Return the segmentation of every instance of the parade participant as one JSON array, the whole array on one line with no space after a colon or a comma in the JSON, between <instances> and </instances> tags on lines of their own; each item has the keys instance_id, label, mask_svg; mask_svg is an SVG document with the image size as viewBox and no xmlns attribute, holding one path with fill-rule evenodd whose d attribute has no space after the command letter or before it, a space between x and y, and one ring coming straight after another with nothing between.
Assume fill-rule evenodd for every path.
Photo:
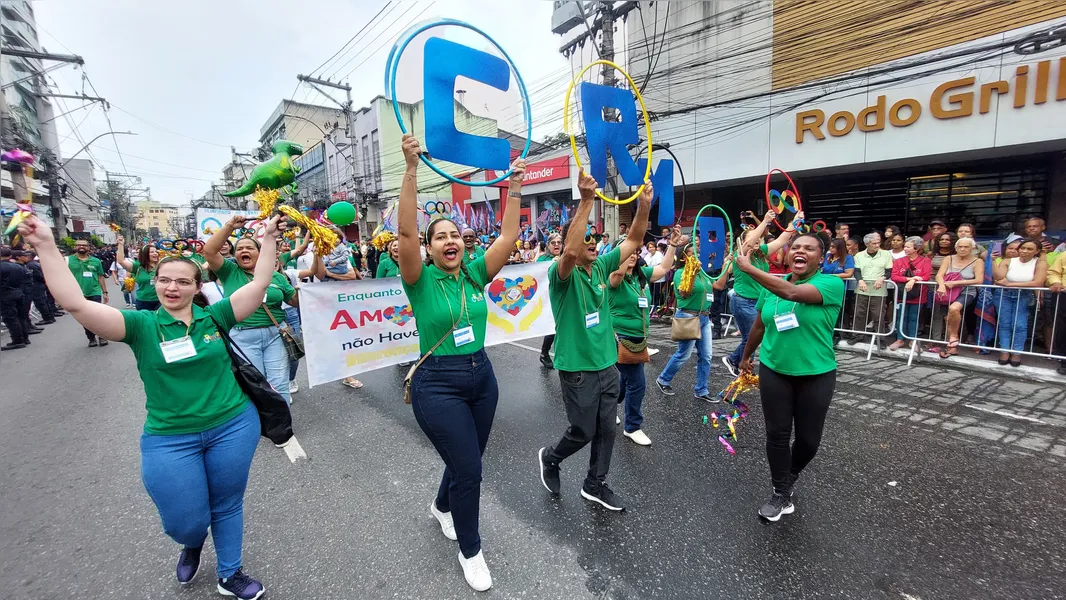
<instances>
[{"instance_id":1,"label":"parade participant","mask_svg":"<svg viewBox=\"0 0 1066 600\"><path fill-rule=\"evenodd\" d=\"M713 282L702 268L696 269L691 290L683 290L681 283L684 278L684 269L687 257L692 255L694 250L690 244L685 250L682 258L676 262L672 284L674 289L677 303L673 319L698 318L700 334L699 338L678 341L676 350L656 379L656 383L662 393L667 396L675 396L675 391L672 387L672 381L676 374L691 356L693 349L697 352L696 376L694 386L694 398L710 402L716 401L710 394L708 383L711 365L713 334L710 319L710 312L713 302Z\"/></svg>"},{"instance_id":2,"label":"parade participant","mask_svg":"<svg viewBox=\"0 0 1066 600\"><path fill-rule=\"evenodd\" d=\"M387 255L381 257L378 263L375 276L376 279L399 276L400 272L398 257L399 255L399 245L397 240L393 240L387 247Z\"/></svg>"},{"instance_id":3,"label":"parade participant","mask_svg":"<svg viewBox=\"0 0 1066 600\"><path fill-rule=\"evenodd\" d=\"M668 249L657 266L648 266L636 251L609 276L608 300L615 334L618 340L618 360L616 367L620 373L618 402L624 404L625 421L623 435L637 444L644 446L650 445L651 441L642 429L643 417L641 406L646 390L644 364L650 361L647 350L647 341L651 301L648 292L649 283L666 275L673 262L676 247L688 239L680 234L680 227L676 226L673 231Z\"/></svg>"},{"instance_id":4,"label":"parade participant","mask_svg":"<svg viewBox=\"0 0 1066 600\"><path fill-rule=\"evenodd\" d=\"M68 269L73 274L81 289L83 297L97 303L107 304L109 300L106 284L106 273L101 262L98 258L90 256L90 243L86 240L76 240L75 245L75 254L67 258ZM88 328L84 328L85 334L89 342L87 347L108 346L108 339L99 338ZM69 309L58 297L57 299L64 309ZM45 273L47 278L47 269Z\"/></svg>"},{"instance_id":5,"label":"parade participant","mask_svg":"<svg viewBox=\"0 0 1066 600\"><path fill-rule=\"evenodd\" d=\"M28 322L23 318L22 307L24 302L23 281L26 277L32 277L25 268L11 260L13 253L11 248L0 248L0 314L12 340L0 349L5 350L14 350L24 348L30 344Z\"/></svg>"},{"instance_id":6,"label":"parade participant","mask_svg":"<svg viewBox=\"0 0 1066 600\"><path fill-rule=\"evenodd\" d=\"M230 239L226 239L223 244L219 252L222 257L227 260L235 261L235 257L233 255L233 244Z\"/></svg>"},{"instance_id":7,"label":"parade participant","mask_svg":"<svg viewBox=\"0 0 1066 600\"><path fill-rule=\"evenodd\" d=\"M547 252L541 255L537 258L537 262L549 262L557 260L562 251L563 243L563 237L558 233L554 233L549 236L546 246ZM544 337L542 344L540 356L540 362L545 368L554 369L554 362L550 355L550 351L555 339L555 335L553 334Z\"/></svg>"},{"instance_id":8,"label":"parade participant","mask_svg":"<svg viewBox=\"0 0 1066 600\"><path fill-rule=\"evenodd\" d=\"M834 327L840 315L846 286L842 279L819 271L825 252L819 237L801 234L792 244L789 251L790 274L783 278L774 277L752 263L750 248L745 249L736 259L737 268L746 273L763 289L757 305L758 312L742 356L740 366L742 373L752 373L752 354L760 347L759 385L767 435L766 450L773 486L773 496L757 513L767 521L777 521L782 515L794 513L793 492L796 480L818 451L835 384L837 367L832 339ZM794 423L796 440L790 447Z\"/></svg>"},{"instance_id":9,"label":"parade participant","mask_svg":"<svg viewBox=\"0 0 1066 600\"><path fill-rule=\"evenodd\" d=\"M723 363L734 378L738 375L738 364L750 330L756 316L755 305L762 290L746 273L738 269L734 269L734 294L732 298L732 308L741 340L731 354L723 357ZM788 245L795 234L795 225L791 224L779 237L769 244L762 243L763 235L770 223L774 221L776 214L773 210L767 212L762 221L756 228L747 230L742 233L738 247L734 254L743 249L751 250L753 264L765 272L769 272L769 257ZM846 224L840 223L837 227L838 236L842 233L846 236L849 229ZM801 222L804 218L804 214L801 210L797 214L794 222Z\"/></svg>"},{"instance_id":10,"label":"parade participant","mask_svg":"<svg viewBox=\"0 0 1066 600\"><path fill-rule=\"evenodd\" d=\"M557 332L555 366L558 371L569 428L554 446L541 448L538 455L541 482L554 495L560 494L560 462L591 443L589 469L580 493L583 498L613 511L624 510L623 502L606 483L616 435L615 426L619 388L618 353L611 314L606 298L609 275L638 250L645 233L654 192L651 182L645 183L628 237L614 249L597 257L596 245L587 225L598 185L594 178L582 171L577 179L581 199L572 220L563 227L564 246L562 254L549 268L549 293Z\"/></svg>"},{"instance_id":11,"label":"parade participant","mask_svg":"<svg viewBox=\"0 0 1066 600\"><path fill-rule=\"evenodd\" d=\"M133 288L126 290L125 281L128 276L128 271L116 260L111 269L112 280L116 285L122 291L124 300L124 307L128 309L135 308L135 301Z\"/></svg>"},{"instance_id":12,"label":"parade participant","mask_svg":"<svg viewBox=\"0 0 1066 600\"><path fill-rule=\"evenodd\" d=\"M418 328L421 357L412 369L410 396L415 419L446 465L436 498L429 510L438 521L446 538L459 541L458 559L468 584L476 591L487 591L493 584L483 553L479 533L480 484L482 477L482 459L498 402L498 385L491 362L484 350L488 310L482 289L500 272L518 237L520 201L509 202L505 208L501 235L483 255L464 265L464 241L455 223L446 219L433 220L427 230L427 259L423 265L418 241L416 176L421 148L416 138L405 133L402 144L406 165L398 209L398 244L401 276ZM518 200L526 164L520 159L514 163L507 195Z\"/></svg>"},{"instance_id":13,"label":"parade participant","mask_svg":"<svg viewBox=\"0 0 1066 600\"><path fill-rule=\"evenodd\" d=\"M279 333L279 324L285 320L282 302L298 307L298 296L286 276L274 270L277 253L272 247L268 256L272 269L272 279L260 301L260 307L248 316L238 321L230 334L234 343L242 350L249 360L266 378L269 383L287 402L291 404L291 395L289 391L289 360L284 341ZM241 237L234 246L234 261L227 261L218 251L235 229L243 227L247 218L236 214L204 244L203 253L209 268L215 275L228 297L250 282L261 251L260 242L252 237Z\"/></svg>"},{"instance_id":14,"label":"parade participant","mask_svg":"<svg viewBox=\"0 0 1066 600\"><path fill-rule=\"evenodd\" d=\"M279 218L265 222L264 257L255 267L254 279L227 299L205 309L193 305L193 298L200 292L202 271L194 261L179 257L164 259L158 266L154 283L163 305L155 311L122 311L87 299L76 274L66 272L50 230L33 216L20 223L19 233L36 247L52 293L74 316L77 321L104 339L121 341L131 346L145 390L147 415L140 445L143 484L159 512L165 532L182 546L175 573L180 584L190 583L199 569L202 547L210 528L217 556L217 589L221 594L247 600L261 597L265 588L242 571L243 501L252 460L260 435L260 423L257 411L235 379L231 361L218 327L231 327L253 313L259 305L272 275Z\"/></svg>"},{"instance_id":15,"label":"parade participant","mask_svg":"<svg viewBox=\"0 0 1066 600\"><path fill-rule=\"evenodd\" d=\"M156 247L150 244L145 244L138 253L138 260L130 260L126 258L124 250L124 236L118 236L116 257L117 263L130 273L135 280L135 305L137 310L156 310L160 305L153 281L155 269L158 262L158 251Z\"/></svg>"},{"instance_id":16,"label":"parade participant","mask_svg":"<svg viewBox=\"0 0 1066 600\"><path fill-rule=\"evenodd\" d=\"M485 254L485 250L477 243L478 241L476 234L473 229L465 228L462 233L462 237L464 245L463 263L468 264L472 262L477 258Z\"/></svg>"},{"instance_id":17,"label":"parade participant","mask_svg":"<svg viewBox=\"0 0 1066 600\"><path fill-rule=\"evenodd\" d=\"M52 324L56 322L53 308L53 304L49 301L47 289L43 271L38 261L33 259L37 254L33 251L24 250L24 266L30 271L33 281L33 291L32 300L37 309L42 316L42 320L36 323L37 326Z\"/></svg>"}]
</instances>

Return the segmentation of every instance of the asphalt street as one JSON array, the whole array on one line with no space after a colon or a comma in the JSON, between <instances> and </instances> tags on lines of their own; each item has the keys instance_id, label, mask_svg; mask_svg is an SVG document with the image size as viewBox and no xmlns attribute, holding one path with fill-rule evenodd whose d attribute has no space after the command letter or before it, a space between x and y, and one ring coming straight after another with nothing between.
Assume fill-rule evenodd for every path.
<instances>
[{"instance_id":1,"label":"asphalt street","mask_svg":"<svg viewBox=\"0 0 1066 600\"><path fill-rule=\"evenodd\" d=\"M752 415L740 424L735 457L726 453L702 418L716 407L693 398L694 358L675 379L676 397L663 397L651 382L672 353L668 329L655 326L652 346L662 349L649 364L645 430L654 444L641 448L618 435L609 483L628 503L625 513L607 513L577 495L587 463L587 449L563 463L563 494L555 500L540 485L535 458L538 448L555 442L566 426L556 374L538 366L535 340L489 349L502 394L485 461L481 511L483 544L495 587L481 596L467 587L456 559L457 545L445 539L428 511L443 465L400 398L401 368L363 374L364 390L349 390L338 383L309 389L302 368L293 410L297 435L312 460L294 464L264 439L255 458L245 506L244 570L264 582L270 599L474 598L700 598L1041 599L1066 597L1066 393L1062 386L1025 383L992 375L841 353L839 382L820 453L800 480L795 513L774 524L761 523L755 513L770 491L758 394L746 395ZM66 315L24 350L0 353L0 412L5 426L0 458L0 597L15 599L104 598L214 598L214 551L206 550L200 578L183 590L172 575L179 548L163 534L156 512L140 481L138 440L144 420L143 391L130 350L123 343L89 349L78 325ZM718 358L736 340L716 341L711 388L719 391L731 380Z\"/></svg>"}]
</instances>

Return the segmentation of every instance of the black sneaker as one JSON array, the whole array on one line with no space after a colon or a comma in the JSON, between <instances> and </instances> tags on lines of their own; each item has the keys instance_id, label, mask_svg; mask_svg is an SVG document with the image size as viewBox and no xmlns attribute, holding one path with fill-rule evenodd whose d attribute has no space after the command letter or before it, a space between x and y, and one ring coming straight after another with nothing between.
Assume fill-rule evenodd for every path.
<instances>
[{"instance_id":1,"label":"black sneaker","mask_svg":"<svg viewBox=\"0 0 1066 600\"><path fill-rule=\"evenodd\" d=\"M217 589L220 594L226 596L233 596L243 600L254 600L259 598L265 593L265 589L261 583L244 574L242 570L238 569L232 576L224 580L219 578L218 582Z\"/></svg>"},{"instance_id":2,"label":"black sneaker","mask_svg":"<svg viewBox=\"0 0 1066 600\"><path fill-rule=\"evenodd\" d=\"M783 514L792 514L795 509L794 505L791 500L791 494L786 495L775 491L770 500L759 509L758 514L761 518L771 522L777 522Z\"/></svg>"},{"instance_id":3,"label":"black sneaker","mask_svg":"<svg viewBox=\"0 0 1066 600\"><path fill-rule=\"evenodd\" d=\"M179 556L179 560L176 569L176 575L178 582L184 585L190 583L195 577L200 566L201 548L183 548Z\"/></svg>"},{"instance_id":4,"label":"black sneaker","mask_svg":"<svg viewBox=\"0 0 1066 600\"><path fill-rule=\"evenodd\" d=\"M674 396L675 392L671 385L662 383L658 378L655 379L656 383L658 387L663 394L667 396Z\"/></svg>"},{"instance_id":5,"label":"black sneaker","mask_svg":"<svg viewBox=\"0 0 1066 600\"><path fill-rule=\"evenodd\" d=\"M25 343L19 343L11 342L3 346L0 346L0 351L12 350L25 348L28 345Z\"/></svg>"},{"instance_id":6,"label":"black sneaker","mask_svg":"<svg viewBox=\"0 0 1066 600\"><path fill-rule=\"evenodd\" d=\"M95 347L99 346L99 340L95 338L91 340L90 340L88 344L88 347Z\"/></svg>"},{"instance_id":7,"label":"black sneaker","mask_svg":"<svg viewBox=\"0 0 1066 600\"><path fill-rule=\"evenodd\" d=\"M1062 361L1057 369L1057 373L1061 375L1066 375L1066 361Z\"/></svg>"},{"instance_id":8,"label":"black sneaker","mask_svg":"<svg viewBox=\"0 0 1066 600\"><path fill-rule=\"evenodd\" d=\"M553 359L549 356L551 355L543 354L540 357L540 361L543 367L550 369L554 369L554 364Z\"/></svg>"},{"instance_id":9,"label":"black sneaker","mask_svg":"<svg viewBox=\"0 0 1066 600\"><path fill-rule=\"evenodd\" d=\"M739 376L739 369L737 365L731 360L730 356L723 356L722 361L725 366L732 376L735 377Z\"/></svg>"},{"instance_id":10,"label":"black sneaker","mask_svg":"<svg viewBox=\"0 0 1066 600\"><path fill-rule=\"evenodd\" d=\"M110 343L107 340L100 338L98 344L101 347L106 346Z\"/></svg>"},{"instance_id":11,"label":"black sneaker","mask_svg":"<svg viewBox=\"0 0 1066 600\"><path fill-rule=\"evenodd\" d=\"M538 460L540 468L540 474L542 483L549 492L556 495L560 493L561 486L559 474L560 472L558 464L552 464L547 461L547 448L541 448L538 453Z\"/></svg>"},{"instance_id":12,"label":"black sneaker","mask_svg":"<svg viewBox=\"0 0 1066 600\"><path fill-rule=\"evenodd\" d=\"M620 498L610 489L606 483L592 483L586 482L583 486L580 493L583 498L591 502L595 502L612 511L621 511L625 509Z\"/></svg>"},{"instance_id":13,"label":"black sneaker","mask_svg":"<svg viewBox=\"0 0 1066 600\"><path fill-rule=\"evenodd\" d=\"M712 403L716 402L716 398L712 397L708 392L708 394L698 395L694 395L694 398L698 400L702 400L706 402Z\"/></svg>"},{"instance_id":14,"label":"black sneaker","mask_svg":"<svg viewBox=\"0 0 1066 600\"><path fill-rule=\"evenodd\" d=\"M44 328L32 328L28 330L27 329L27 334L30 335L34 335L39 334L44 332Z\"/></svg>"},{"instance_id":15,"label":"black sneaker","mask_svg":"<svg viewBox=\"0 0 1066 600\"><path fill-rule=\"evenodd\" d=\"M52 324L53 324L57 321L53 318L54 319L43 320L36 323L37 326Z\"/></svg>"}]
</instances>

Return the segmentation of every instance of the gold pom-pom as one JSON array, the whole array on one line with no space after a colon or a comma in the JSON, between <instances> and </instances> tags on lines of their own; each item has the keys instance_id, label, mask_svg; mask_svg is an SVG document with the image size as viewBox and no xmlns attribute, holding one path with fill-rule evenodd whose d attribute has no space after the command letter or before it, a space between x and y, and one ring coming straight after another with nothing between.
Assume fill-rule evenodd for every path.
<instances>
[{"instance_id":1,"label":"gold pom-pom","mask_svg":"<svg viewBox=\"0 0 1066 600\"><path fill-rule=\"evenodd\" d=\"M294 208L286 205L278 205L277 210L294 221L307 232L314 245L314 251L317 256L321 257L330 253L340 242L339 236L330 229L325 227L304 215Z\"/></svg>"},{"instance_id":2,"label":"gold pom-pom","mask_svg":"<svg viewBox=\"0 0 1066 600\"><path fill-rule=\"evenodd\" d=\"M135 285L135 279L128 276L124 278L122 287L124 292L133 292Z\"/></svg>"},{"instance_id":3,"label":"gold pom-pom","mask_svg":"<svg viewBox=\"0 0 1066 600\"><path fill-rule=\"evenodd\" d=\"M685 265L683 269L681 281L679 286L679 290L683 295L687 296L692 293L696 276L700 269L700 261L694 254L693 256L686 257Z\"/></svg>"},{"instance_id":4,"label":"gold pom-pom","mask_svg":"<svg viewBox=\"0 0 1066 600\"><path fill-rule=\"evenodd\" d=\"M266 190L258 186L252 195L253 200L257 202L260 210L257 220L264 220L269 218L273 213L280 197L280 192L277 190Z\"/></svg>"},{"instance_id":5,"label":"gold pom-pom","mask_svg":"<svg viewBox=\"0 0 1066 600\"><path fill-rule=\"evenodd\" d=\"M397 239L396 235L389 231L385 231L374 237L370 244L379 251L385 251L391 242Z\"/></svg>"}]
</instances>

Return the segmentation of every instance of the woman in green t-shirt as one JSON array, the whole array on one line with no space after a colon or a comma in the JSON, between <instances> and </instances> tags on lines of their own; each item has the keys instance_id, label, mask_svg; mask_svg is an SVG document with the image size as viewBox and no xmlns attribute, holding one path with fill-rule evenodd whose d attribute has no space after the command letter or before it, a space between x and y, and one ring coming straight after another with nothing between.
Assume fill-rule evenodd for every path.
<instances>
[{"instance_id":1,"label":"woman in green t-shirt","mask_svg":"<svg viewBox=\"0 0 1066 600\"><path fill-rule=\"evenodd\" d=\"M249 471L262 429L257 411L234 377L231 361L220 332L255 312L272 276L279 218L266 221L262 257L256 264L252 280L228 298L204 309L192 302L201 291L202 271L196 262L182 257L167 258L159 262L153 282L162 306L154 311L123 311L86 299L55 245L50 229L33 216L21 223L19 233L36 248L52 295L86 328L102 338L127 343L133 352L146 394L147 417L140 443L143 484L159 512L165 532L182 546L176 570L177 580L188 584L198 572L202 547L210 528L217 556L218 592L243 599L259 598L264 592L263 585L242 572L243 502Z\"/></svg>"},{"instance_id":2,"label":"woman in green t-shirt","mask_svg":"<svg viewBox=\"0 0 1066 600\"><path fill-rule=\"evenodd\" d=\"M552 233L545 244L545 251L537 257L536 262L550 262L558 259L562 251L563 245L563 241L562 236L558 233ZM554 369L554 364L553 360L549 354L555 339L555 334L543 337L540 359L542 366L549 369Z\"/></svg>"},{"instance_id":3,"label":"woman in green t-shirt","mask_svg":"<svg viewBox=\"0 0 1066 600\"><path fill-rule=\"evenodd\" d=\"M412 368L410 394L414 417L446 464L436 499L429 506L447 538L459 541L458 559L468 584L477 591L489 590L493 582L481 548L478 526L483 453L487 443L498 400L498 383L484 347L488 311L483 290L505 265L519 234L521 184L526 164L521 160L514 162L500 235L484 254L463 265L464 243L459 227L449 219L432 220L426 232L427 256L423 264L419 242L416 174L421 154L419 142L409 134L403 136L402 147L406 163L398 207L398 257L402 282L414 314L422 357Z\"/></svg>"},{"instance_id":4,"label":"woman in green t-shirt","mask_svg":"<svg viewBox=\"0 0 1066 600\"><path fill-rule=\"evenodd\" d=\"M691 246L684 251L676 266L672 284L677 304L674 319L697 318L699 323L700 339L677 341L677 349L655 381L663 394L671 397L676 393L671 384L677 372L686 364L695 348L697 354L696 377L694 387L694 397L709 402L716 402L715 398L711 396L708 386L712 355L712 334L710 316L713 299L713 282L701 267L697 266L691 289L682 289L686 260L691 254ZM664 259L663 264L671 264Z\"/></svg>"},{"instance_id":5,"label":"woman in green t-shirt","mask_svg":"<svg viewBox=\"0 0 1066 600\"><path fill-rule=\"evenodd\" d=\"M608 299L614 331L618 341L618 362L615 367L619 370L620 384L619 403L624 403L625 418L623 435L639 445L648 446L652 442L642 430L643 417L641 406L646 390L644 364L650 361L647 349L647 339L650 303L647 284L665 276L673 263L676 246L687 242L687 237L681 235L679 226L675 226L671 234L668 248L661 262L655 267L647 266L638 252L634 252L608 278L609 288Z\"/></svg>"},{"instance_id":6,"label":"woman in green t-shirt","mask_svg":"<svg viewBox=\"0 0 1066 600\"><path fill-rule=\"evenodd\" d=\"M739 367L744 374L752 371L751 357L761 343L759 376L760 390L767 435L766 449L774 490L772 498L759 509L759 516L769 521L777 521L781 515L793 513L792 493L796 478L817 453L836 381L836 364L833 342L834 328L841 311L846 287L844 280L820 270L826 252L820 236L807 234L794 239L788 254L790 273L784 278L774 277L752 264L751 249L745 249L736 258L736 267L750 276L762 289L756 308L756 315ZM789 446L795 423L795 444Z\"/></svg>"},{"instance_id":7,"label":"woman in green t-shirt","mask_svg":"<svg viewBox=\"0 0 1066 600\"><path fill-rule=\"evenodd\" d=\"M158 262L158 251L154 245L147 243L138 251L138 260L129 260L125 255L124 247L125 241L123 236L118 236L116 250L116 261L135 279L135 306L137 310L155 310L159 308L160 304L154 283L155 269Z\"/></svg>"}]
</instances>

